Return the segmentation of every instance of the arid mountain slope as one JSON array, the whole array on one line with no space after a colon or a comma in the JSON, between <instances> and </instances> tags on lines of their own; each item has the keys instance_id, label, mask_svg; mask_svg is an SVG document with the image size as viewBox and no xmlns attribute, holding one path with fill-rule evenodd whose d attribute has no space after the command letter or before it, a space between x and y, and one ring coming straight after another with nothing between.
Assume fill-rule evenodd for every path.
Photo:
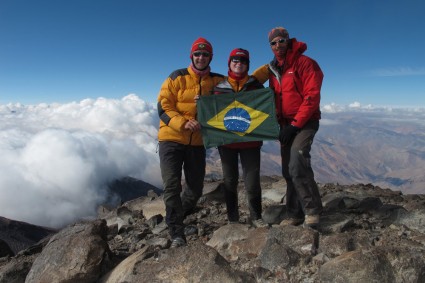
<instances>
[{"instance_id":1,"label":"arid mountain slope","mask_svg":"<svg viewBox=\"0 0 425 283\"><path fill-rule=\"evenodd\" d=\"M323 114L320 128L312 148L312 165L316 174L316 181L320 183L332 183L347 184L368 183L385 188L401 191L408 194L419 193L425 193L425 120L418 119L396 113L391 114L361 113L357 112L351 113L345 112L341 113ZM262 162L262 175L280 175L280 150L277 142L266 142L263 147ZM216 149L210 149L208 160L208 178L217 179L221 178L220 160Z\"/></svg>"}]
</instances>

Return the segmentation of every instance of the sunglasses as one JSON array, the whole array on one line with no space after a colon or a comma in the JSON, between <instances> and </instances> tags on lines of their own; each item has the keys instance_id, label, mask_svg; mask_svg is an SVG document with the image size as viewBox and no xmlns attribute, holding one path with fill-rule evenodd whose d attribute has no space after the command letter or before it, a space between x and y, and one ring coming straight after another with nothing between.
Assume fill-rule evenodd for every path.
<instances>
[{"instance_id":1,"label":"sunglasses","mask_svg":"<svg viewBox=\"0 0 425 283\"><path fill-rule=\"evenodd\" d=\"M243 59L237 59L233 58L235 59L231 59L231 62L237 64L237 63L246 64L248 63L248 61Z\"/></svg>"},{"instance_id":2,"label":"sunglasses","mask_svg":"<svg viewBox=\"0 0 425 283\"><path fill-rule=\"evenodd\" d=\"M277 43L281 44L287 42L287 39L285 38L281 38L283 39L280 39L276 41L271 41L270 44L272 46L276 45Z\"/></svg>"},{"instance_id":3,"label":"sunglasses","mask_svg":"<svg viewBox=\"0 0 425 283\"><path fill-rule=\"evenodd\" d=\"M202 56L201 55L205 57L210 57L210 53L208 52L204 52L196 51L198 52L195 52L194 51L193 56L198 57Z\"/></svg>"}]
</instances>

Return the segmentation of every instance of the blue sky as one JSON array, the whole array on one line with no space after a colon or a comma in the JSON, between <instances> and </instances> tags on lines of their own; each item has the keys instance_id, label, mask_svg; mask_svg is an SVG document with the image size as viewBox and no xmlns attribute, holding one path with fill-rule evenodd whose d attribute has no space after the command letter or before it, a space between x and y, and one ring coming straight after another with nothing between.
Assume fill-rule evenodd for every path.
<instances>
[{"instance_id":1,"label":"blue sky","mask_svg":"<svg viewBox=\"0 0 425 283\"><path fill-rule=\"evenodd\" d=\"M387 1L362 0L286 1L204 1L66 0L0 0L0 104L16 103L31 104L80 101L87 98L95 99L100 97L120 99L129 94L135 94L146 102L155 102L161 83L172 71L189 65L189 53L192 42L201 35L212 42L214 49L212 68L214 72L227 73L227 56L233 48L240 47L250 50L251 56L251 71L262 64L269 62L272 56L267 39L267 33L272 27L283 26L288 29L290 36L307 43L308 49L305 54L315 59L323 69L325 76L322 92L322 105L329 104L347 105L356 102L365 105L416 107L425 107L425 43L423 14L425 10L425 2L421 0Z\"/></svg>"}]
</instances>

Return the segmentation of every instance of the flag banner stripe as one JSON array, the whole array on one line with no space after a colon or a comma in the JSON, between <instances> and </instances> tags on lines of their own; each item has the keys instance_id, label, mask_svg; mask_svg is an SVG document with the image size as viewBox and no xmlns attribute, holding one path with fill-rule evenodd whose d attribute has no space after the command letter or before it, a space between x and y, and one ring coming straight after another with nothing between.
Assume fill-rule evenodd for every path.
<instances>
[{"instance_id":1,"label":"flag banner stripe","mask_svg":"<svg viewBox=\"0 0 425 283\"><path fill-rule=\"evenodd\" d=\"M279 130L279 126L276 119L275 111L274 92L269 88L255 90L236 93L228 93L206 96L201 96L197 103L198 119L202 127L202 134L205 148L208 148L231 143L252 141L275 140L278 138Z\"/></svg>"}]
</instances>

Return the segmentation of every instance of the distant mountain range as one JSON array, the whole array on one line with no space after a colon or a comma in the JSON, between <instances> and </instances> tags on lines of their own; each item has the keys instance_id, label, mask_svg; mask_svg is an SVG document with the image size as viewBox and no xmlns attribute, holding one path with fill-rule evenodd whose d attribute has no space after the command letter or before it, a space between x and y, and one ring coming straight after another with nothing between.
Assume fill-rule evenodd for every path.
<instances>
[{"instance_id":1,"label":"distant mountain range","mask_svg":"<svg viewBox=\"0 0 425 283\"><path fill-rule=\"evenodd\" d=\"M365 111L360 111L332 113L326 113L322 115L321 125L312 148L312 165L314 169L317 182L322 183L356 184L363 183L401 191L406 194L425 193L425 120L423 114L413 113L406 111ZM276 142L266 142L263 147L262 160L262 175L281 175L279 144ZM216 149L212 149L208 151L207 168L207 179L221 179L221 163Z\"/></svg>"}]
</instances>

